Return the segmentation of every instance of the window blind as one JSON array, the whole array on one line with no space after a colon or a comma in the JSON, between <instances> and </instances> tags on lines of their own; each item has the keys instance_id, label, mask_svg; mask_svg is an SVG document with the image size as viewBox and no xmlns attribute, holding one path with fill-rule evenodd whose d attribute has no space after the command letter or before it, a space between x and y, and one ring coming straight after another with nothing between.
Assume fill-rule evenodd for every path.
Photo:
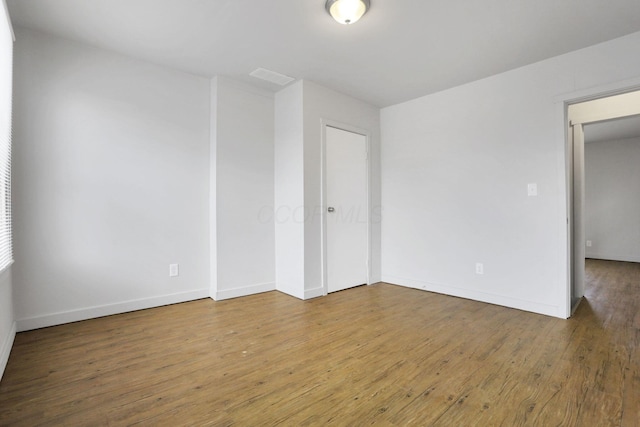
<instances>
[{"instance_id":1,"label":"window blind","mask_svg":"<svg viewBox=\"0 0 640 427\"><path fill-rule=\"evenodd\" d=\"M3 0L0 9L0 34L0 271L4 270L13 262L12 239L11 203L11 150L12 128L12 88L13 66L13 34L5 1Z\"/></svg>"}]
</instances>

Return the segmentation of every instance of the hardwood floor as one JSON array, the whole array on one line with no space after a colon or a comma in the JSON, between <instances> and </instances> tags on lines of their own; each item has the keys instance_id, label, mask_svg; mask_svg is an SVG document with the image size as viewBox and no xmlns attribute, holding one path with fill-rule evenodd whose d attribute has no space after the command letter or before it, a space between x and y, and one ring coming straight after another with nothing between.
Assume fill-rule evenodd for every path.
<instances>
[{"instance_id":1,"label":"hardwood floor","mask_svg":"<svg viewBox=\"0 0 640 427\"><path fill-rule=\"evenodd\" d=\"M204 300L113 316L18 334L0 389L0 426L191 425L435 425L637 426L640 414L640 264L588 260L587 295L572 319L562 320L496 306L384 284L362 287L303 302L276 292L219 302Z\"/></svg>"}]
</instances>

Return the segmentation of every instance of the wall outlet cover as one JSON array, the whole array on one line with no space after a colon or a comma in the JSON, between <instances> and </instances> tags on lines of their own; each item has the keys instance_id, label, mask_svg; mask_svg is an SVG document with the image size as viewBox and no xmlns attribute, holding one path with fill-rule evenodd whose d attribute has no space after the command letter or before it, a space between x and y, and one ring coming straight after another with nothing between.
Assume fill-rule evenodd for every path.
<instances>
[{"instance_id":1,"label":"wall outlet cover","mask_svg":"<svg viewBox=\"0 0 640 427\"><path fill-rule=\"evenodd\" d=\"M175 277L179 275L179 265L177 264L170 264L169 267L169 276L171 277Z\"/></svg>"}]
</instances>

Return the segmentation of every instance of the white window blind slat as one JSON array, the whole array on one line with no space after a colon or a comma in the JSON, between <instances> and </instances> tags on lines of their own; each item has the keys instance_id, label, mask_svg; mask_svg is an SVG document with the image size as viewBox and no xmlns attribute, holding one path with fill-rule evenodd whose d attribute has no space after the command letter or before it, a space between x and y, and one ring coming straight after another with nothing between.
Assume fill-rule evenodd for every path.
<instances>
[{"instance_id":1,"label":"white window blind slat","mask_svg":"<svg viewBox=\"0 0 640 427\"><path fill-rule=\"evenodd\" d=\"M12 243L11 197L11 151L12 129L12 89L13 67L13 35L6 7L3 0L0 9L0 33L0 271L4 270L13 262Z\"/></svg>"}]
</instances>

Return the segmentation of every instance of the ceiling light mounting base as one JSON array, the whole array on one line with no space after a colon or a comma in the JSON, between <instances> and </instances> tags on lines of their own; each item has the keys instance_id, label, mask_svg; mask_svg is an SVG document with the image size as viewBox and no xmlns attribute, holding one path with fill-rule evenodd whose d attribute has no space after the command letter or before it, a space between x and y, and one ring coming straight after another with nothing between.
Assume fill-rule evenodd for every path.
<instances>
[{"instance_id":1,"label":"ceiling light mounting base","mask_svg":"<svg viewBox=\"0 0 640 427\"><path fill-rule=\"evenodd\" d=\"M345 25L352 24L358 21L370 8L370 0L327 0L325 5L326 11L338 22Z\"/></svg>"}]
</instances>

